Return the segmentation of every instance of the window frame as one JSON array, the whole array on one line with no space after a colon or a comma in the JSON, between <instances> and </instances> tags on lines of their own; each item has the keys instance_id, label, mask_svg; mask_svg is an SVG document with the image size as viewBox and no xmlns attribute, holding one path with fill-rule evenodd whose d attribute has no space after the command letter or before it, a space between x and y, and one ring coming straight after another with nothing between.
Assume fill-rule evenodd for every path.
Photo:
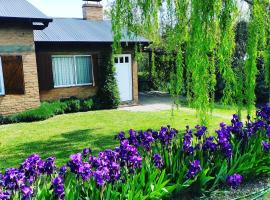
<instances>
[{"instance_id":1,"label":"window frame","mask_svg":"<svg viewBox=\"0 0 270 200\"><path fill-rule=\"evenodd\" d=\"M75 80L75 84L65 85L60 85L56 86L55 84L54 77L53 80L54 84L54 88L61 88L76 87L89 86L93 86L94 84L94 76L93 63L93 59L92 55L79 55L75 54L77 55L52 55L52 59L54 58L69 57L73 58L73 79ZM76 61L76 57L88 57L90 58L90 62L92 67L91 66L92 76L92 83L78 84L77 75L77 70L76 72L77 66ZM53 71L54 74L54 68L52 65Z\"/></svg>"},{"instance_id":2,"label":"window frame","mask_svg":"<svg viewBox=\"0 0 270 200\"><path fill-rule=\"evenodd\" d=\"M0 96L4 96L5 94L5 90L4 79L3 72L2 59L0 55L0 79L2 87L2 89L1 87L2 92L0 92Z\"/></svg>"}]
</instances>

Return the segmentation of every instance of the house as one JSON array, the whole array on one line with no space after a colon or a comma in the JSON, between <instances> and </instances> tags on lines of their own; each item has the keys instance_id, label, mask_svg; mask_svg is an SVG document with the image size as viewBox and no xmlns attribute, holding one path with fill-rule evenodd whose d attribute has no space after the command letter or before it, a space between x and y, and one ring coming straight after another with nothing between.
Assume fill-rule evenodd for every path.
<instances>
[{"instance_id":1,"label":"house","mask_svg":"<svg viewBox=\"0 0 270 200\"><path fill-rule=\"evenodd\" d=\"M113 34L111 30L112 26L110 21L103 20L103 8L99 2L87 1L82 5L83 13L83 19L67 18L51 18L46 16L26 0L0 0L0 111L0 115L5 115L19 112L39 106L41 101L48 101L71 97L85 98L96 95L99 85L99 78L101 73L100 66L104 57L112 54L112 50ZM145 38L131 37L123 29L123 54L115 56L116 77L122 102L138 102L138 89L137 64L134 55L134 44L139 43L146 46L148 42Z\"/></svg>"}]
</instances>

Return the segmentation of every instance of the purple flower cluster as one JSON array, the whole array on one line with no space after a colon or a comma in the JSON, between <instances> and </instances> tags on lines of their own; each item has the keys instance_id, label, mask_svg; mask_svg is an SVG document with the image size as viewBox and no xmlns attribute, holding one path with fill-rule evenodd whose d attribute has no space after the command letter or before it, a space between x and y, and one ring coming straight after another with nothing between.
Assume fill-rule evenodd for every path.
<instances>
[{"instance_id":1,"label":"purple flower cluster","mask_svg":"<svg viewBox=\"0 0 270 200\"><path fill-rule=\"evenodd\" d=\"M231 121L232 125L227 128L231 131L232 135L233 134L239 139L243 139L245 136L243 129L243 124L240 120L238 116L239 115L234 114L233 117L233 119Z\"/></svg>"},{"instance_id":2,"label":"purple flower cluster","mask_svg":"<svg viewBox=\"0 0 270 200\"><path fill-rule=\"evenodd\" d=\"M161 144L165 145L169 145L173 142L172 141L176 136L178 132L176 129L172 128L169 126L165 127L161 127L160 132L159 130L158 138L161 143Z\"/></svg>"},{"instance_id":3,"label":"purple flower cluster","mask_svg":"<svg viewBox=\"0 0 270 200\"><path fill-rule=\"evenodd\" d=\"M88 162L84 162L81 153L79 153L70 156L70 160L67 164L68 167L70 168L71 172L75 173L77 176L77 178L81 178L80 177L85 181L89 180L89 179L92 175L91 166Z\"/></svg>"},{"instance_id":4,"label":"purple flower cluster","mask_svg":"<svg viewBox=\"0 0 270 200\"><path fill-rule=\"evenodd\" d=\"M9 200L10 198L10 193L6 191L0 191L0 200Z\"/></svg>"},{"instance_id":5,"label":"purple flower cluster","mask_svg":"<svg viewBox=\"0 0 270 200\"><path fill-rule=\"evenodd\" d=\"M269 152L270 148L270 143L266 142L268 141L263 141L262 144L263 149L265 152Z\"/></svg>"},{"instance_id":6,"label":"purple flower cluster","mask_svg":"<svg viewBox=\"0 0 270 200\"><path fill-rule=\"evenodd\" d=\"M229 186L235 189L239 187L241 184L243 179L241 175L239 174L233 174L235 175L228 176L226 180L226 181L228 185Z\"/></svg>"},{"instance_id":7,"label":"purple flower cluster","mask_svg":"<svg viewBox=\"0 0 270 200\"><path fill-rule=\"evenodd\" d=\"M256 111L256 116L261 118L261 119L265 121L269 124L270 120L270 106L263 106L262 108Z\"/></svg>"},{"instance_id":8,"label":"purple flower cluster","mask_svg":"<svg viewBox=\"0 0 270 200\"><path fill-rule=\"evenodd\" d=\"M187 176L186 174L187 179L191 179L195 177L202 169L200 165L200 161L199 160L195 160L192 162L190 162L189 171L188 169Z\"/></svg>"},{"instance_id":9,"label":"purple flower cluster","mask_svg":"<svg viewBox=\"0 0 270 200\"><path fill-rule=\"evenodd\" d=\"M121 160L121 166L125 166L132 171L135 169L140 168L142 163L142 158L139 153L136 147L132 145L130 145L128 140L122 140L119 148L116 148L116 152L118 152Z\"/></svg>"},{"instance_id":10,"label":"purple flower cluster","mask_svg":"<svg viewBox=\"0 0 270 200\"><path fill-rule=\"evenodd\" d=\"M159 154L155 154L153 157L153 161L155 166L156 167L160 169L164 166L164 162L162 158Z\"/></svg>"},{"instance_id":11,"label":"purple flower cluster","mask_svg":"<svg viewBox=\"0 0 270 200\"><path fill-rule=\"evenodd\" d=\"M213 152L217 150L218 146L214 141L215 138L212 136L208 137L207 137L204 142L203 146L203 150L205 151L209 151Z\"/></svg>"},{"instance_id":12,"label":"purple flower cluster","mask_svg":"<svg viewBox=\"0 0 270 200\"><path fill-rule=\"evenodd\" d=\"M54 173L56 167L55 166L55 157L51 157L47 158L44 162L39 155L34 154L30 156L22 162L19 168L10 168L6 169L5 173L3 174L0 173L0 199L10 199L12 193L20 191L22 200L26 200L31 199L34 194L33 190L32 185L40 176L45 175L50 175Z\"/></svg>"},{"instance_id":13,"label":"purple flower cluster","mask_svg":"<svg viewBox=\"0 0 270 200\"><path fill-rule=\"evenodd\" d=\"M99 186L103 186L106 182L112 182L112 183L119 180L121 175L119 160L119 153L115 151L111 150L107 150L103 152L100 152L98 157L97 158L92 156L92 157L89 158L89 161L92 166L92 167L96 169L93 173L93 175L96 181Z\"/></svg>"},{"instance_id":14,"label":"purple flower cluster","mask_svg":"<svg viewBox=\"0 0 270 200\"><path fill-rule=\"evenodd\" d=\"M66 199L65 198L65 194L64 185L63 177L61 176L57 176L59 177L54 178L52 182L53 192L54 190L54 195L55 199L62 200Z\"/></svg>"},{"instance_id":15,"label":"purple flower cluster","mask_svg":"<svg viewBox=\"0 0 270 200\"><path fill-rule=\"evenodd\" d=\"M194 150L193 146L192 145L192 139L193 135L192 134L192 130L189 129L189 126L186 127L186 132L184 136L183 143L183 150L186 154L191 155L193 154Z\"/></svg>"},{"instance_id":16,"label":"purple flower cluster","mask_svg":"<svg viewBox=\"0 0 270 200\"><path fill-rule=\"evenodd\" d=\"M152 143L156 142L157 141L161 142L162 145L170 145L173 139L174 138L175 138L178 132L176 129L170 128L169 126L167 127L161 127L160 131L158 132L156 132L150 129L144 132L143 131L139 131L138 134L135 130L131 129L129 131L129 136L127 139L124 132L120 132L119 134L115 136L115 138L121 140L119 141L128 140L130 145L132 145L136 147L142 146L145 150L150 151Z\"/></svg>"},{"instance_id":17,"label":"purple flower cluster","mask_svg":"<svg viewBox=\"0 0 270 200\"><path fill-rule=\"evenodd\" d=\"M196 128L196 133L194 135L200 140L202 137L206 132L207 131L207 127L203 126L196 125L198 126L194 127Z\"/></svg>"},{"instance_id":18,"label":"purple flower cluster","mask_svg":"<svg viewBox=\"0 0 270 200\"><path fill-rule=\"evenodd\" d=\"M231 135L230 132L230 127L227 127L226 124L222 123L220 125L220 129L216 131L216 132L218 136L218 143L225 157L230 158L232 157L232 146L230 142Z\"/></svg>"}]
</instances>

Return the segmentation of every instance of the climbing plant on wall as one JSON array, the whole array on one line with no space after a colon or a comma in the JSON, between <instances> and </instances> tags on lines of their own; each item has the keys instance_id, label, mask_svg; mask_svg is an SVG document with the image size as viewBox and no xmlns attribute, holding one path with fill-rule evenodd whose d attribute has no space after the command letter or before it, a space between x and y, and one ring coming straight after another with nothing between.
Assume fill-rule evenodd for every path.
<instances>
[{"instance_id":1,"label":"climbing plant on wall","mask_svg":"<svg viewBox=\"0 0 270 200\"><path fill-rule=\"evenodd\" d=\"M157 48L162 48L165 56L169 63L175 62L175 67L170 73L170 92L173 97L178 97L182 92L185 89L189 103L196 109L201 123L206 124L211 113L215 97L216 77L217 72L221 75L225 85L223 91L223 95L222 100L224 104L246 104L248 111L250 111L255 101L256 67L256 61L258 56L263 56L265 61L265 75L269 77L270 50L268 37L269 38L269 16L269 0L245 0L250 6L250 21L248 27L247 58L243 73L237 73L238 69L234 69L232 65L233 57L235 49L235 29L239 13L236 0L148 0L115 0L113 5L112 14L112 18L114 37L114 51L118 53L121 51L121 36L125 26L130 37L135 37L138 35L146 36L151 42L152 53ZM245 98L241 97L244 90ZM152 70L156 70L153 65Z\"/></svg>"}]
</instances>

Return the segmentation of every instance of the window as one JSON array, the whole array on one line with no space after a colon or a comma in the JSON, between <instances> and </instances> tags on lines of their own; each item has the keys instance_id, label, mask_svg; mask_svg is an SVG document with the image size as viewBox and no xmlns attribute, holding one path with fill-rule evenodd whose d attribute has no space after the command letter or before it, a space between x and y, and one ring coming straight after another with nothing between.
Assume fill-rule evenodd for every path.
<instances>
[{"instance_id":1,"label":"window","mask_svg":"<svg viewBox=\"0 0 270 200\"><path fill-rule=\"evenodd\" d=\"M53 72L54 84L55 87L65 87L76 86L91 85L93 82L93 80L92 57L90 56L78 55L74 56L53 56L52 59Z\"/></svg>"},{"instance_id":2,"label":"window","mask_svg":"<svg viewBox=\"0 0 270 200\"><path fill-rule=\"evenodd\" d=\"M3 73L2 69L2 65L1 56L0 59L0 95L4 95L5 93L4 88Z\"/></svg>"},{"instance_id":3,"label":"window","mask_svg":"<svg viewBox=\"0 0 270 200\"><path fill-rule=\"evenodd\" d=\"M24 79L23 67L23 63L22 56L10 55L12 56L1 56L0 75L0 92L3 96L3 94L9 95L8 94L18 95L16 94L24 94L25 92Z\"/></svg>"}]
</instances>

